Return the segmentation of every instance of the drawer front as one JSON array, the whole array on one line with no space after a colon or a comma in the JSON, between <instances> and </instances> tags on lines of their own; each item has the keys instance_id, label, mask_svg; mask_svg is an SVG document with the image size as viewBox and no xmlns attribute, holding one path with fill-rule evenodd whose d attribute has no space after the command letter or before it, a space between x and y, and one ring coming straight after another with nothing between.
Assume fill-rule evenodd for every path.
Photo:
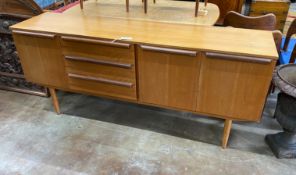
<instances>
[{"instance_id":1,"label":"drawer front","mask_svg":"<svg viewBox=\"0 0 296 175\"><path fill-rule=\"evenodd\" d=\"M66 70L69 73L76 73L84 75L97 76L114 79L117 80L122 80L131 82L135 83L136 79L135 71L135 67L134 64L128 63L117 62L108 60L102 60L90 58L83 57L69 56L65 56L65 60Z\"/></svg>"},{"instance_id":2,"label":"drawer front","mask_svg":"<svg viewBox=\"0 0 296 175\"><path fill-rule=\"evenodd\" d=\"M73 90L84 92L96 95L101 95L113 97L123 98L125 99L136 100L136 84L133 82L122 80L116 80L109 78L96 76L92 76L73 73L68 73L69 83L69 88Z\"/></svg>"},{"instance_id":3,"label":"drawer front","mask_svg":"<svg viewBox=\"0 0 296 175\"><path fill-rule=\"evenodd\" d=\"M85 38L77 37L73 37L63 36L61 37L61 41L63 48L63 54L66 56L72 56L89 58L114 62L133 64L135 63L134 46L131 44L125 43L113 42L109 40L102 40Z\"/></svg>"},{"instance_id":4,"label":"drawer front","mask_svg":"<svg viewBox=\"0 0 296 175\"><path fill-rule=\"evenodd\" d=\"M63 53L69 81L69 88L73 90L84 92L96 95L100 95L136 100L137 97L136 92L136 80L135 63L134 46L130 44L126 43L113 42L109 40L103 40L77 37L61 36L61 43L63 47Z\"/></svg>"}]
</instances>

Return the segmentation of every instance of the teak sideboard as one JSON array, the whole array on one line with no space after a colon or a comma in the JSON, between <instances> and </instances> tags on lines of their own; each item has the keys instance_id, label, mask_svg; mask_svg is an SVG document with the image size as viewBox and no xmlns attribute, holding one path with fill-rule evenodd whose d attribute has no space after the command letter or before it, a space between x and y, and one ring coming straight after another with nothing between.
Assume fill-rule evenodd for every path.
<instances>
[{"instance_id":1,"label":"teak sideboard","mask_svg":"<svg viewBox=\"0 0 296 175\"><path fill-rule=\"evenodd\" d=\"M56 111L60 112L55 90L56 89L119 99L137 103L181 110L225 119L224 133L221 146L226 147L233 120L248 121L260 121L261 116L270 84L272 73L278 56L271 32L243 29L215 27L207 27L157 22L99 17L93 17L77 16L73 18L64 14L45 13L11 27L24 71L27 80L49 87L51 92ZM119 41L122 36L132 37L130 41Z\"/></svg>"}]
</instances>

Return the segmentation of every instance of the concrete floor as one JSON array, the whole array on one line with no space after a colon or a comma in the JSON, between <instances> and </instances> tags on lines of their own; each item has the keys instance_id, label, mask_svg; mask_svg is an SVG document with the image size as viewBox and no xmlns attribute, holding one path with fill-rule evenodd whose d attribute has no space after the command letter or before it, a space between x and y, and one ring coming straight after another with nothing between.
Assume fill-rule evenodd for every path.
<instances>
[{"instance_id":1,"label":"concrete floor","mask_svg":"<svg viewBox=\"0 0 296 175\"><path fill-rule=\"evenodd\" d=\"M229 148L225 150L221 149L220 144L223 127L223 121L199 116L193 114L156 108L76 94L60 92L58 94L60 100L62 115L56 115L51 104L51 99L4 91L0 91L0 175L17 175L21 174L36 175L54 175L65 174L69 175L104 174L112 175L137 174L194 174L213 175L217 174L238 175L258 174L263 175L289 175L296 174L296 160L276 159L264 142L264 134L277 132L282 129L272 117L276 100L275 95L269 97L261 123L245 123L235 122L232 131L229 142Z\"/></svg>"}]
</instances>

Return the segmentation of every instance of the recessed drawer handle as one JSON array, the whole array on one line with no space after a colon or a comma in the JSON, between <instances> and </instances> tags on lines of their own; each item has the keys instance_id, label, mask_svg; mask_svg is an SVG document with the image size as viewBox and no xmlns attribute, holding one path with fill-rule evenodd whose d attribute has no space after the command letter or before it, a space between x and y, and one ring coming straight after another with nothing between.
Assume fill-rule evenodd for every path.
<instances>
[{"instance_id":1,"label":"recessed drawer handle","mask_svg":"<svg viewBox=\"0 0 296 175\"><path fill-rule=\"evenodd\" d=\"M122 43L109 41L94 39L86 38L75 37L65 36L61 36L62 40L71 41L79 42L90 43L106 45L117 47L126 48L130 48L130 44L126 43Z\"/></svg>"},{"instance_id":2,"label":"recessed drawer handle","mask_svg":"<svg viewBox=\"0 0 296 175\"><path fill-rule=\"evenodd\" d=\"M38 33L26 31L14 30L13 29L13 33L16 34L24 35L29 36L44 38L47 38L54 39L55 35L56 34L54 34Z\"/></svg>"},{"instance_id":3,"label":"recessed drawer handle","mask_svg":"<svg viewBox=\"0 0 296 175\"><path fill-rule=\"evenodd\" d=\"M140 45L140 46L143 50L152 51L165 53L174 54L183 55L195 57L197 54L197 52L195 51L184 50L178 49L165 48L161 47L157 47L144 45Z\"/></svg>"},{"instance_id":4,"label":"recessed drawer handle","mask_svg":"<svg viewBox=\"0 0 296 175\"><path fill-rule=\"evenodd\" d=\"M206 52L206 56L209 58L221 59L230 60L238 61L251 62L259 63L264 64L271 63L272 61L271 59L261 58L252 57L246 56L232 55L228 54L216 53L212 53L208 52L207 54Z\"/></svg>"},{"instance_id":5,"label":"recessed drawer handle","mask_svg":"<svg viewBox=\"0 0 296 175\"><path fill-rule=\"evenodd\" d=\"M77 74L69 73L68 74L69 77L78 79L87 80L94 81L102 83L110 84L120 86L131 88L133 87L133 83L125 82L114 80L112 80L104 78L94 77L81 75Z\"/></svg>"},{"instance_id":6,"label":"recessed drawer handle","mask_svg":"<svg viewBox=\"0 0 296 175\"><path fill-rule=\"evenodd\" d=\"M97 64L112 66L118 67L122 68L131 69L133 65L132 64L124 63L120 63L109 61L104 60L100 60L89 58L80 57L72 56L66 56L64 57L68 60L77 61L87 62Z\"/></svg>"}]
</instances>

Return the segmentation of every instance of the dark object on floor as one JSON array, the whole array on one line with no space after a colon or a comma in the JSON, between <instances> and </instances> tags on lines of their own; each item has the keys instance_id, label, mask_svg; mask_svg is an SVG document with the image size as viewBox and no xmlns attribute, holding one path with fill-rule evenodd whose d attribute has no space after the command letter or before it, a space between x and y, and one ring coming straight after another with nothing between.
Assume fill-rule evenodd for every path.
<instances>
[{"instance_id":1,"label":"dark object on floor","mask_svg":"<svg viewBox=\"0 0 296 175\"><path fill-rule=\"evenodd\" d=\"M38 85L28 82L24 78L23 71L20 62L12 37L11 32L9 28L12 25L27 19L31 17L42 13L42 9L33 1L25 0L27 1L19 0L5 0L0 2L0 89L10 90L25 93L33 94L43 96L48 96L47 89Z\"/></svg>"},{"instance_id":2,"label":"dark object on floor","mask_svg":"<svg viewBox=\"0 0 296 175\"><path fill-rule=\"evenodd\" d=\"M271 134L266 136L266 141L275 155L279 158L296 158L296 73L296 65L292 64L288 65L280 66L275 70L273 77L274 84L282 91L278 94L278 98L277 105L275 113L275 117L282 127L284 131L276 134Z\"/></svg>"}]
</instances>

